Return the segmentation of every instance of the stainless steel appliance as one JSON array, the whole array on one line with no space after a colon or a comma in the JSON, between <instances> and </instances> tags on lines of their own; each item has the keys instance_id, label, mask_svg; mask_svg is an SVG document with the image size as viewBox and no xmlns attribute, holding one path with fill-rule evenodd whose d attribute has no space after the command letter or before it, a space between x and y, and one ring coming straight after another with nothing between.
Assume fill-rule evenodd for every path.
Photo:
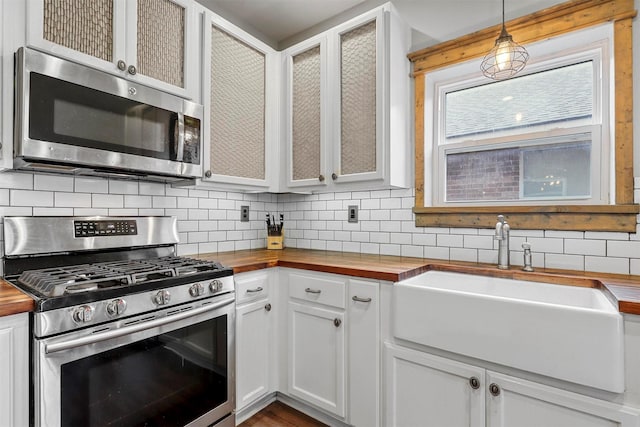
<instances>
[{"instance_id":1,"label":"stainless steel appliance","mask_svg":"<svg viewBox=\"0 0 640 427\"><path fill-rule=\"evenodd\" d=\"M26 48L20 48L16 54L15 125L14 166L19 169L121 177L138 177L150 180L168 181L202 177L201 128L204 107L186 100L97 70Z\"/></svg>"},{"instance_id":2,"label":"stainless steel appliance","mask_svg":"<svg viewBox=\"0 0 640 427\"><path fill-rule=\"evenodd\" d=\"M33 297L37 306L32 316L32 418L34 426L131 426L146 425L169 426L235 426L235 303L235 294L232 270L217 263L176 256L178 237L175 217L4 217L5 253L4 266L6 279Z\"/></svg>"}]
</instances>

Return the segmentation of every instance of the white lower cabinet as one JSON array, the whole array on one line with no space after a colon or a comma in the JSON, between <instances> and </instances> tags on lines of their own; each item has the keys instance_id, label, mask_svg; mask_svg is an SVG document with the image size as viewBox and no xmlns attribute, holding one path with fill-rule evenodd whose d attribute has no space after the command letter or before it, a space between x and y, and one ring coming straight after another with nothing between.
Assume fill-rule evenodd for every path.
<instances>
[{"instance_id":1,"label":"white lower cabinet","mask_svg":"<svg viewBox=\"0 0 640 427\"><path fill-rule=\"evenodd\" d=\"M450 427L466 426L481 427L541 427L638 427L640 420L638 411L624 406L487 370L483 368L451 360L426 353L385 343L386 385L385 389L386 425L390 427Z\"/></svg>"},{"instance_id":2,"label":"white lower cabinet","mask_svg":"<svg viewBox=\"0 0 640 427\"><path fill-rule=\"evenodd\" d=\"M348 285L347 313L348 331L347 341L348 349L348 380L349 424L359 427L376 427L380 425L380 308L379 296L380 284L375 281L367 281L349 278Z\"/></svg>"},{"instance_id":3,"label":"white lower cabinet","mask_svg":"<svg viewBox=\"0 0 640 427\"><path fill-rule=\"evenodd\" d=\"M344 313L338 310L311 306L307 304L289 301L289 394L327 411L341 418L345 416L345 336Z\"/></svg>"},{"instance_id":4,"label":"white lower cabinet","mask_svg":"<svg viewBox=\"0 0 640 427\"><path fill-rule=\"evenodd\" d=\"M29 369L28 365L29 357L28 339L29 333L28 327L29 323L27 313L0 317L0 426L29 426Z\"/></svg>"},{"instance_id":5,"label":"white lower cabinet","mask_svg":"<svg viewBox=\"0 0 640 427\"><path fill-rule=\"evenodd\" d=\"M238 297L236 311L236 405L237 411L242 409L273 391L271 385L270 376L276 362L274 358L274 326L275 308L269 293L269 271L262 271L235 275L236 291Z\"/></svg>"}]
</instances>

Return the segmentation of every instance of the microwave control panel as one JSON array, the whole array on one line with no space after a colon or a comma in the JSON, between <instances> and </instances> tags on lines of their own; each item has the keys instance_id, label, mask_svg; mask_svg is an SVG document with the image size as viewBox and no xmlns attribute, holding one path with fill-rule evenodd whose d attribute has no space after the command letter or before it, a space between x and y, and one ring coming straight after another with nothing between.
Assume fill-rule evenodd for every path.
<instances>
[{"instance_id":1,"label":"microwave control panel","mask_svg":"<svg viewBox=\"0 0 640 427\"><path fill-rule=\"evenodd\" d=\"M75 238L87 237L108 236L137 235L137 225L135 220L100 220L98 221L74 221Z\"/></svg>"}]
</instances>

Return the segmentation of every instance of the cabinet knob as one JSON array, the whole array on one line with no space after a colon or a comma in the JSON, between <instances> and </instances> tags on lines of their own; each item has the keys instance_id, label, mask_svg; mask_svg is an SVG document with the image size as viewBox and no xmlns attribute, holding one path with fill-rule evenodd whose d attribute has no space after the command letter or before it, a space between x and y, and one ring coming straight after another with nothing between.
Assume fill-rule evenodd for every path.
<instances>
[{"instance_id":1,"label":"cabinet knob","mask_svg":"<svg viewBox=\"0 0 640 427\"><path fill-rule=\"evenodd\" d=\"M209 170L208 169L205 173L205 177L207 178L211 178L212 174L213 173Z\"/></svg>"},{"instance_id":2,"label":"cabinet knob","mask_svg":"<svg viewBox=\"0 0 640 427\"><path fill-rule=\"evenodd\" d=\"M130 65L127 70L130 75L135 75L137 72L137 70L135 66L134 65Z\"/></svg>"},{"instance_id":3,"label":"cabinet knob","mask_svg":"<svg viewBox=\"0 0 640 427\"><path fill-rule=\"evenodd\" d=\"M117 63L117 68L121 71L125 71L127 67L125 62L123 60L119 60Z\"/></svg>"},{"instance_id":4,"label":"cabinet knob","mask_svg":"<svg viewBox=\"0 0 640 427\"><path fill-rule=\"evenodd\" d=\"M320 182L324 182L325 178L324 175L320 174L322 175L319 175L318 179Z\"/></svg>"},{"instance_id":5,"label":"cabinet knob","mask_svg":"<svg viewBox=\"0 0 640 427\"><path fill-rule=\"evenodd\" d=\"M267 303L264 308L265 308L265 309L267 312L271 311L272 307L270 303Z\"/></svg>"},{"instance_id":6,"label":"cabinet knob","mask_svg":"<svg viewBox=\"0 0 640 427\"><path fill-rule=\"evenodd\" d=\"M480 386L480 382L478 378L476 377L472 377L469 379L469 383L472 389L478 389Z\"/></svg>"},{"instance_id":7,"label":"cabinet knob","mask_svg":"<svg viewBox=\"0 0 640 427\"><path fill-rule=\"evenodd\" d=\"M336 173L332 173L332 175L331 175L333 180L337 180L338 179L338 175Z\"/></svg>"},{"instance_id":8,"label":"cabinet knob","mask_svg":"<svg viewBox=\"0 0 640 427\"><path fill-rule=\"evenodd\" d=\"M496 396L500 395L501 390L499 386L495 383L491 383L489 387L489 391L491 395Z\"/></svg>"},{"instance_id":9,"label":"cabinet knob","mask_svg":"<svg viewBox=\"0 0 640 427\"><path fill-rule=\"evenodd\" d=\"M335 327L340 327L341 323L342 323L341 319L337 318L335 318L333 322Z\"/></svg>"}]
</instances>

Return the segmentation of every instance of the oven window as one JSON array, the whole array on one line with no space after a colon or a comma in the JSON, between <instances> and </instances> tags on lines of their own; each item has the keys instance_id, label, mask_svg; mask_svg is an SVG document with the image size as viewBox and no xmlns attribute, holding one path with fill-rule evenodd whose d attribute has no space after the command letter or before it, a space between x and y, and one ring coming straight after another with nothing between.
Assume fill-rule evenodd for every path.
<instances>
[{"instance_id":1,"label":"oven window","mask_svg":"<svg viewBox=\"0 0 640 427\"><path fill-rule=\"evenodd\" d=\"M32 72L30 76L30 92L38 96L30 96L29 113L29 137L36 140L57 142L71 145L144 156L168 160L175 160L176 154L174 148L177 114L170 111L47 76Z\"/></svg>"},{"instance_id":2,"label":"oven window","mask_svg":"<svg viewBox=\"0 0 640 427\"><path fill-rule=\"evenodd\" d=\"M61 370L62 426L180 426L188 423L227 401L228 396L227 387L227 315L220 317L62 365Z\"/></svg>"}]
</instances>

